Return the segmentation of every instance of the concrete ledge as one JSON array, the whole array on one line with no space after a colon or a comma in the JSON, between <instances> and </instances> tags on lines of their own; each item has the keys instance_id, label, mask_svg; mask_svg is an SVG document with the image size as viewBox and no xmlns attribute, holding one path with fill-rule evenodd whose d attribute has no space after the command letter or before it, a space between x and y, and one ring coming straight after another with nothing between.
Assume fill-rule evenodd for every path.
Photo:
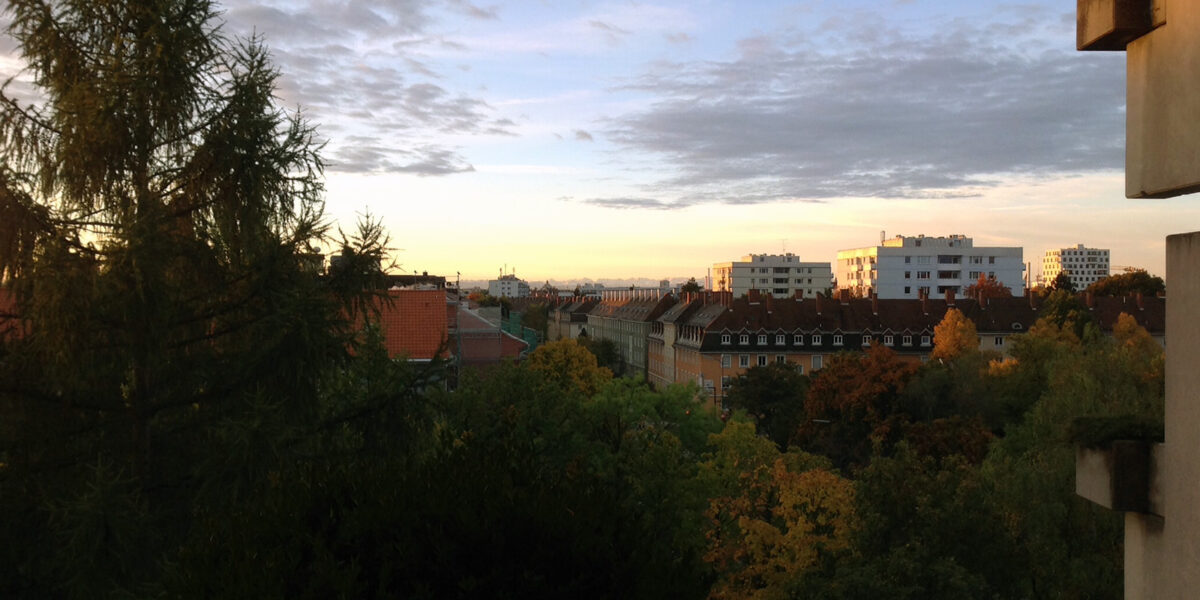
<instances>
[{"instance_id":1,"label":"concrete ledge","mask_svg":"<svg viewBox=\"0 0 1200 600\"><path fill-rule=\"evenodd\" d=\"M1096 51L1124 51L1128 43L1144 35L1154 28L1156 21L1163 21L1161 5L1156 20L1153 0L1077 0L1077 49Z\"/></svg>"},{"instance_id":2,"label":"concrete ledge","mask_svg":"<svg viewBox=\"0 0 1200 600\"><path fill-rule=\"evenodd\" d=\"M1102 506L1117 511L1161 515L1156 464L1163 444L1132 440L1113 441L1109 448L1076 448L1076 494Z\"/></svg>"}]
</instances>

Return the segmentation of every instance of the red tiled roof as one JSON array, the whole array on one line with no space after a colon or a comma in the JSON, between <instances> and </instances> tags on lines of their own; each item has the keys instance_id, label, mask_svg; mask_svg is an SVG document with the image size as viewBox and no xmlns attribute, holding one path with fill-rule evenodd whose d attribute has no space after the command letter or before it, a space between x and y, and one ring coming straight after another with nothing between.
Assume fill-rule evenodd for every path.
<instances>
[{"instance_id":1,"label":"red tiled roof","mask_svg":"<svg viewBox=\"0 0 1200 600\"><path fill-rule=\"evenodd\" d=\"M444 290L393 290L388 291L391 303L380 302L380 324L389 355L393 357L404 356L411 360L428 360L434 358L447 339L448 312Z\"/></svg>"}]
</instances>

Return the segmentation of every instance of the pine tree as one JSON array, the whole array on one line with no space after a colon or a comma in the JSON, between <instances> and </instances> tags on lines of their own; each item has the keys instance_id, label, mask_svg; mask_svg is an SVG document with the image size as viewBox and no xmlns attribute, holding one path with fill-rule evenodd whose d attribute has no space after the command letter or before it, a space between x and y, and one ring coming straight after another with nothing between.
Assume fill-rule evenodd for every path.
<instances>
[{"instance_id":1,"label":"pine tree","mask_svg":"<svg viewBox=\"0 0 1200 600\"><path fill-rule=\"evenodd\" d=\"M159 561L151 548L165 543L207 493L236 502L237 480L262 474L245 464L225 468L220 481L201 469L224 462L224 455L279 457L281 436L266 437L253 428L228 424L316 415L319 374L344 359L354 320L348 306L363 287L351 278L322 278L312 255L326 239L319 140L300 114L278 108L273 92L277 73L259 39L235 40L222 35L216 8L207 0L14 0L8 3L9 27L39 94L32 102L0 91L0 293L11 295L27 334L0 339L0 508L24 522L0 532L0 538L68 541L46 556L17 549L0 553L3 569L25 570L19 581L51 580L80 592L142 579ZM107 563L88 565L68 549L117 534L134 548ZM97 494L109 492L126 512L96 508ZM377 251L382 237L366 235L366 255Z\"/></svg>"}]
</instances>

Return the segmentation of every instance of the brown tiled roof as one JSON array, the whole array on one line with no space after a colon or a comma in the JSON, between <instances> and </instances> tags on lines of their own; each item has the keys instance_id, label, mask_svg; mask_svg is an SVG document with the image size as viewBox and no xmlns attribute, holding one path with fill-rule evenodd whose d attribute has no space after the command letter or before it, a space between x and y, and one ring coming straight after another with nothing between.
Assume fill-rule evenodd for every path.
<instances>
[{"instance_id":1,"label":"brown tiled roof","mask_svg":"<svg viewBox=\"0 0 1200 600\"><path fill-rule=\"evenodd\" d=\"M426 360L434 358L447 339L448 312L445 293L443 289L425 290L406 289L402 290L394 289L388 291L390 303L380 302L380 324L389 355L393 357L403 356L415 360Z\"/></svg>"},{"instance_id":2,"label":"brown tiled roof","mask_svg":"<svg viewBox=\"0 0 1200 600\"><path fill-rule=\"evenodd\" d=\"M589 311L588 315L638 322L647 322L655 320L677 302L672 295L664 295L659 298L611 298L602 300Z\"/></svg>"}]
</instances>

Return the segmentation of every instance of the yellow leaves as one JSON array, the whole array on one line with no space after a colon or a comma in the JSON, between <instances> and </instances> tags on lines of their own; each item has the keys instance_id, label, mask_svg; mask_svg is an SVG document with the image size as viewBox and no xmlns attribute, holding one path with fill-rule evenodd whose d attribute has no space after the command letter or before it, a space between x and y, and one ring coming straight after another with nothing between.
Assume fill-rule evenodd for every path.
<instances>
[{"instance_id":1,"label":"yellow leaves","mask_svg":"<svg viewBox=\"0 0 1200 600\"><path fill-rule=\"evenodd\" d=\"M951 360L969 351L979 349L979 339L974 322L966 318L958 309L948 309L942 321L934 328L934 349L931 354L931 358L938 359Z\"/></svg>"},{"instance_id":2,"label":"yellow leaves","mask_svg":"<svg viewBox=\"0 0 1200 600\"><path fill-rule=\"evenodd\" d=\"M1015 373L1019 365L1018 359L1010 357L999 359L993 359L988 363L987 370L987 375L993 377L1006 377Z\"/></svg>"},{"instance_id":3,"label":"yellow leaves","mask_svg":"<svg viewBox=\"0 0 1200 600\"><path fill-rule=\"evenodd\" d=\"M572 339L564 339L544 344L532 353L526 361L525 366L532 370L540 372L550 380L579 391L585 396L590 398L607 382L614 376L609 369L599 366L595 356Z\"/></svg>"},{"instance_id":4,"label":"yellow leaves","mask_svg":"<svg viewBox=\"0 0 1200 600\"><path fill-rule=\"evenodd\" d=\"M717 570L719 578L712 592L712 598L781 598L787 584L817 564L823 553L847 551L855 521L853 483L825 469L815 468L803 471L790 470L786 458L780 455L771 464L761 464L740 474L738 496L712 498L708 514L712 527L707 533L710 547L704 558Z\"/></svg>"}]
</instances>

